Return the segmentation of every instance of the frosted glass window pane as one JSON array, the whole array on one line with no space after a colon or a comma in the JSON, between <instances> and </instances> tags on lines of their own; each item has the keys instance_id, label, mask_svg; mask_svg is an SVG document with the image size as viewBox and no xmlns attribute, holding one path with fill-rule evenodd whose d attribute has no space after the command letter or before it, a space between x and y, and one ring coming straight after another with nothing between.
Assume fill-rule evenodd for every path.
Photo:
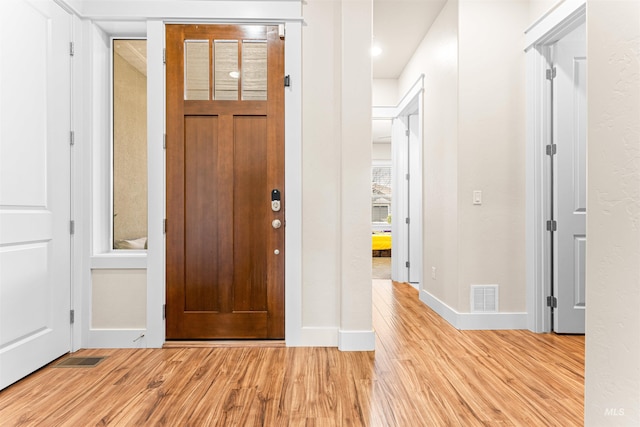
<instances>
[{"instance_id":1,"label":"frosted glass window pane","mask_svg":"<svg viewBox=\"0 0 640 427\"><path fill-rule=\"evenodd\" d=\"M242 64L242 100L267 100L267 45L266 41L243 41Z\"/></svg>"},{"instance_id":2,"label":"frosted glass window pane","mask_svg":"<svg viewBox=\"0 0 640 427\"><path fill-rule=\"evenodd\" d=\"M219 100L238 100L238 81L239 77L238 68L238 41L226 41L216 40L214 43L215 94L214 99Z\"/></svg>"},{"instance_id":3,"label":"frosted glass window pane","mask_svg":"<svg viewBox=\"0 0 640 427\"><path fill-rule=\"evenodd\" d=\"M209 100L209 44L207 40L197 40L193 41L185 41L185 100Z\"/></svg>"}]
</instances>

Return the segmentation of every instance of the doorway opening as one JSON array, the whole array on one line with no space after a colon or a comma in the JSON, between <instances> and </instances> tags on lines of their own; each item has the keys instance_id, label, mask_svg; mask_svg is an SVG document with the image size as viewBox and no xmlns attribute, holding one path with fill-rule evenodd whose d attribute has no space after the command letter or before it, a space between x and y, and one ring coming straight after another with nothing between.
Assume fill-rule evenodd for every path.
<instances>
[{"instance_id":1,"label":"doorway opening","mask_svg":"<svg viewBox=\"0 0 640 427\"><path fill-rule=\"evenodd\" d=\"M527 32L541 35L530 43L527 49L529 60L529 105L527 195L528 204L527 215L527 303L529 329L538 332L550 332L583 334L585 330L585 282L586 210L586 61L585 8L584 4L562 16L555 15Z\"/></svg>"},{"instance_id":2,"label":"doorway opening","mask_svg":"<svg viewBox=\"0 0 640 427\"><path fill-rule=\"evenodd\" d=\"M422 100L424 75L420 77L396 107L373 107L374 139L378 133L375 128L385 126L386 134L380 133L381 137L390 139L390 161L373 163L374 174L381 171L385 164L391 181L390 190L388 197L384 197L383 191L389 191L380 187L372 179L372 219L380 219L380 215L374 216L382 211L381 207L389 200L390 210L386 224L382 221L372 221L372 249L374 256L377 243L387 241L390 252L390 278L395 281L409 283L419 290L422 279L422 163ZM382 262L374 260L374 266ZM379 194L374 194L377 189Z\"/></svg>"}]
</instances>

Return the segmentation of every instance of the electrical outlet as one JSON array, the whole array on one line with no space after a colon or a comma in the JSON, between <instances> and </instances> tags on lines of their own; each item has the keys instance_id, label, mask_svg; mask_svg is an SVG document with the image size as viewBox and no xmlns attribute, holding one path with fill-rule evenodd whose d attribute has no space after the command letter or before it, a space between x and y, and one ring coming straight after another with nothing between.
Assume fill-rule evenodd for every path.
<instances>
[{"instance_id":1,"label":"electrical outlet","mask_svg":"<svg viewBox=\"0 0 640 427\"><path fill-rule=\"evenodd\" d=\"M432 269L431 276L433 280L436 280L436 267L433 267L432 265Z\"/></svg>"}]
</instances>

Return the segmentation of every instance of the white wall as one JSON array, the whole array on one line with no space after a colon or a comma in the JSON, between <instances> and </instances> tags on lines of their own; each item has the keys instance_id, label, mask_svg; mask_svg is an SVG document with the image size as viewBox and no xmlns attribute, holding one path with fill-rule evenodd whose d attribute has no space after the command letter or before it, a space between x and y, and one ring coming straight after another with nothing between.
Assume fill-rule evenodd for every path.
<instances>
[{"instance_id":1,"label":"white wall","mask_svg":"<svg viewBox=\"0 0 640 427\"><path fill-rule=\"evenodd\" d=\"M588 202L587 215L586 328L585 426L640 426L640 111L640 1L611 1L587 0L588 126Z\"/></svg>"}]
</instances>

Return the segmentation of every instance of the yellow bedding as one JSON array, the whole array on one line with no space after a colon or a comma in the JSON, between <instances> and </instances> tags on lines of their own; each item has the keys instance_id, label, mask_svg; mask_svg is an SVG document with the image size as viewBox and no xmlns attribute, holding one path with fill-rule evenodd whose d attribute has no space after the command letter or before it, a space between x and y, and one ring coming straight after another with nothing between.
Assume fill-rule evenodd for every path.
<instances>
[{"instance_id":1,"label":"yellow bedding","mask_svg":"<svg viewBox=\"0 0 640 427\"><path fill-rule=\"evenodd\" d=\"M392 241L390 233L381 233L377 234L372 234L372 250L386 250L392 248Z\"/></svg>"}]
</instances>

